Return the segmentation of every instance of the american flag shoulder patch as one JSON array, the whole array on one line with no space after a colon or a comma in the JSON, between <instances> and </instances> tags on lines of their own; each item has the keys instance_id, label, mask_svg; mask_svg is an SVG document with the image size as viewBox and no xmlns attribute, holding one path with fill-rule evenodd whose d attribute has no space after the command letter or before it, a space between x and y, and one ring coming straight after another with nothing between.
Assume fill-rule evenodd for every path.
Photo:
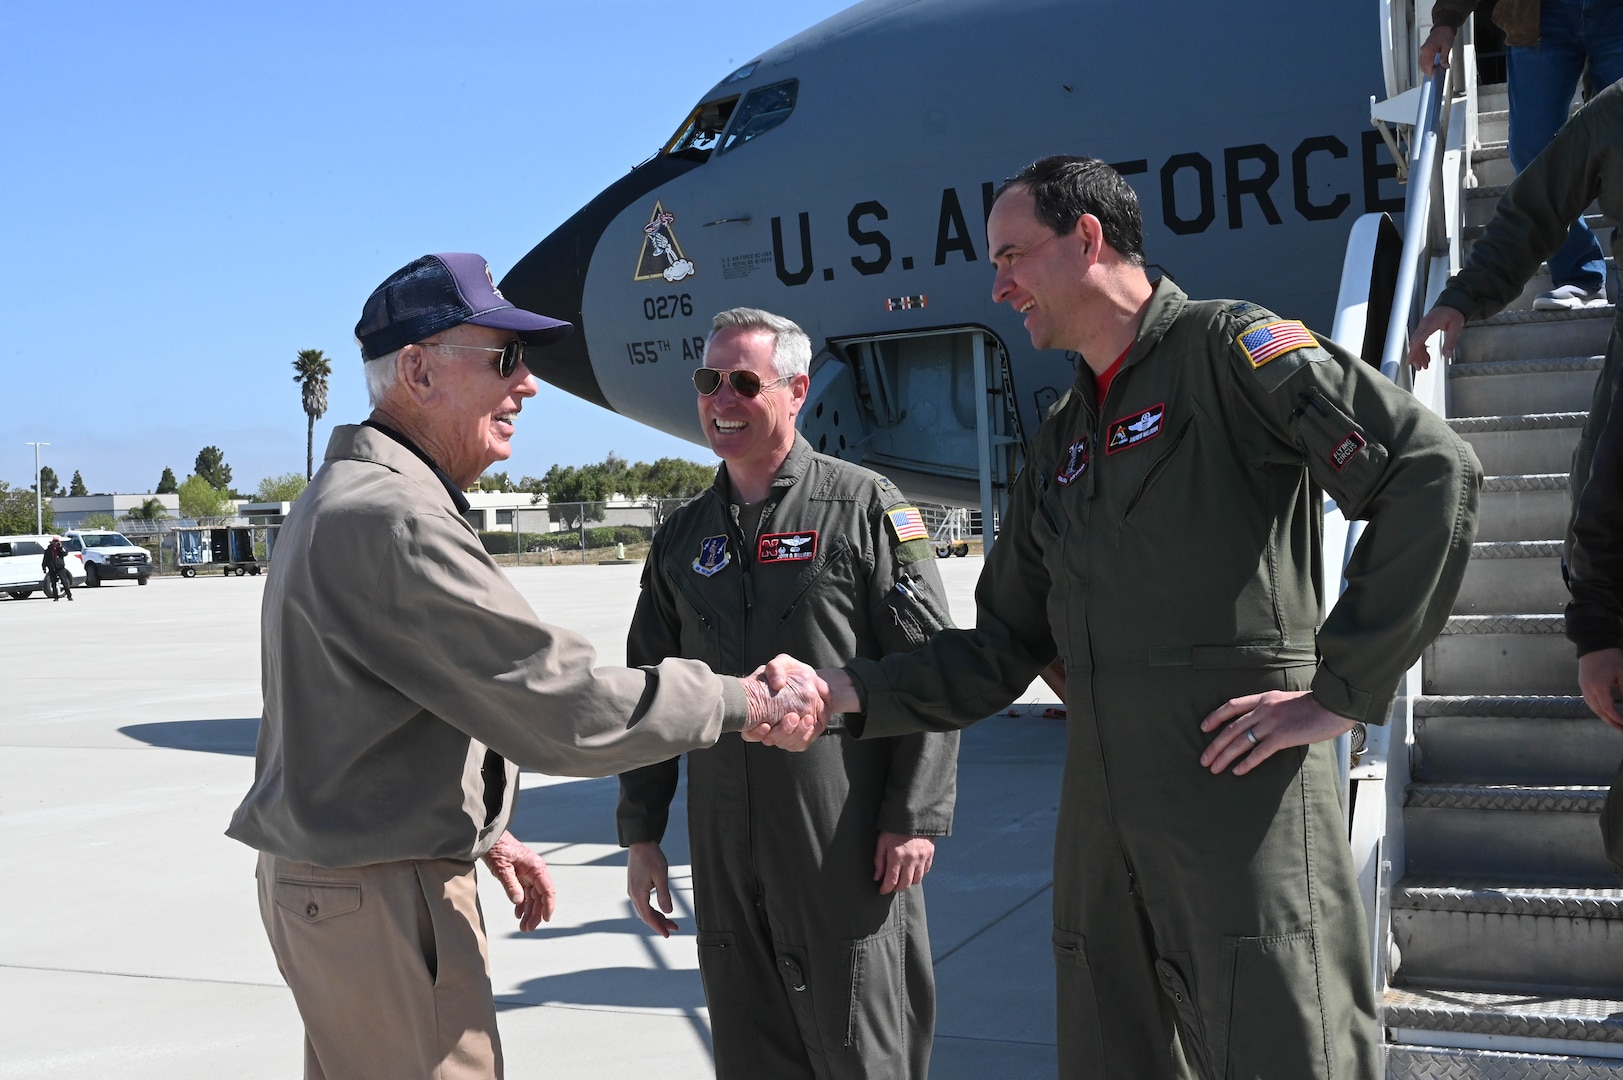
<instances>
[{"instance_id":1,"label":"american flag shoulder patch","mask_svg":"<svg viewBox=\"0 0 1623 1080\"><path fill-rule=\"evenodd\" d=\"M1299 321L1290 320L1273 322L1247 330L1238 336L1237 342L1248 357L1254 369L1261 367L1279 356L1299 348L1315 347L1319 344L1310 331Z\"/></svg>"},{"instance_id":2,"label":"american flag shoulder patch","mask_svg":"<svg viewBox=\"0 0 1623 1080\"><path fill-rule=\"evenodd\" d=\"M911 506L903 506L887 511L886 517L898 542L903 543L915 540L926 540L929 535L919 511Z\"/></svg>"}]
</instances>

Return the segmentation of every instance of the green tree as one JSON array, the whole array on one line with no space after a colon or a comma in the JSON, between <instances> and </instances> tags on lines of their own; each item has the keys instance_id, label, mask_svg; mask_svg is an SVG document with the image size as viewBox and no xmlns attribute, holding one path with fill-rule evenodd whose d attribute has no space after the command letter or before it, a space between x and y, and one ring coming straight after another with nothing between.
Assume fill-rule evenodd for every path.
<instances>
[{"instance_id":1,"label":"green tree","mask_svg":"<svg viewBox=\"0 0 1623 1080\"><path fill-rule=\"evenodd\" d=\"M294 381L300 384L303 409L307 416L307 481L313 477L313 429L315 421L323 416L328 406L328 380L331 374L331 363L320 349L304 349L299 351L293 364L295 371Z\"/></svg>"},{"instance_id":2,"label":"green tree","mask_svg":"<svg viewBox=\"0 0 1623 1080\"><path fill-rule=\"evenodd\" d=\"M179 505L182 516L197 520L200 524L217 522L231 514L233 505L229 492L212 484L202 475L192 474L178 486Z\"/></svg>"},{"instance_id":3,"label":"green tree","mask_svg":"<svg viewBox=\"0 0 1623 1080\"><path fill-rule=\"evenodd\" d=\"M52 467L46 465L40 467L38 475L39 489L42 497L49 498L64 494L59 478Z\"/></svg>"},{"instance_id":4,"label":"green tree","mask_svg":"<svg viewBox=\"0 0 1623 1080\"><path fill-rule=\"evenodd\" d=\"M625 461L611 454L605 462L580 466L552 466L539 482L541 493L546 495L552 517L571 529L583 523L582 519L596 521L606 517L604 503L613 494L623 491L627 468Z\"/></svg>"},{"instance_id":5,"label":"green tree","mask_svg":"<svg viewBox=\"0 0 1623 1080\"><path fill-rule=\"evenodd\" d=\"M95 513L86 516L80 523L79 528L90 530L103 530L116 531L120 523L109 513Z\"/></svg>"},{"instance_id":6,"label":"green tree","mask_svg":"<svg viewBox=\"0 0 1623 1080\"><path fill-rule=\"evenodd\" d=\"M33 534L36 530L36 496L33 488L13 488L4 482L0 482L0 534ZM54 516L49 503L40 504L43 520L43 530L49 532L54 528Z\"/></svg>"},{"instance_id":7,"label":"green tree","mask_svg":"<svg viewBox=\"0 0 1623 1080\"><path fill-rule=\"evenodd\" d=\"M131 520L151 522L160 520L168 516L167 510L162 501L154 496L146 500L138 506L130 509L125 516Z\"/></svg>"},{"instance_id":8,"label":"green tree","mask_svg":"<svg viewBox=\"0 0 1623 1080\"><path fill-rule=\"evenodd\" d=\"M85 496L89 494L80 472L77 469L72 476L68 493L70 497Z\"/></svg>"},{"instance_id":9,"label":"green tree","mask_svg":"<svg viewBox=\"0 0 1623 1080\"><path fill-rule=\"evenodd\" d=\"M178 482L172 469L166 466L163 470L160 480L156 488L156 494L172 494L178 492Z\"/></svg>"},{"instance_id":10,"label":"green tree","mask_svg":"<svg viewBox=\"0 0 1623 1080\"><path fill-rule=\"evenodd\" d=\"M232 469L224 462L222 450L212 445L202 449L197 456L194 466L194 474L221 492L229 492L232 480ZM184 491L184 483L178 490Z\"/></svg>"},{"instance_id":11,"label":"green tree","mask_svg":"<svg viewBox=\"0 0 1623 1080\"><path fill-rule=\"evenodd\" d=\"M308 479L294 472L277 476L267 477L261 480L255 494L257 500L263 502L294 502L308 485Z\"/></svg>"},{"instance_id":12,"label":"green tree","mask_svg":"<svg viewBox=\"0 0 1623 1080\"><path fill-rule=\"evenodd\" d=\"M629 486L625 493L633 497L648 497L652 499L656 527L681 503L700 494L714 483L716 472L715 467L681 459L666 457L651 463L638 462L629 468Z\"/></svg>"},{"instance_id":13,"label":"green tree","mask_svg":"<svg viewBox=\"0 0 1623 1080\"><path fill-rule=\"evenodd\" d=\"M483 474L478 480L476 485L479 491L496 492L512 492L520 489L515 487L506 471Z\"/></svg>"}]
</instances>

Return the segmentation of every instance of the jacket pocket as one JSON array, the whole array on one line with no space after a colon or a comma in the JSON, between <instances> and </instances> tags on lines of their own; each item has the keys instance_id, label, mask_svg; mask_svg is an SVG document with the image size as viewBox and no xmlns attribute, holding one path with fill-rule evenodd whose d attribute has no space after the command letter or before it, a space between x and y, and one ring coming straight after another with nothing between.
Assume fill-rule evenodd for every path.
<instances>
[{"instance_id":1,"label":"jacket pocket","mask_svg":"<svg viewBox=\"0 0 1623 1080\"><path fill-rule=\"evenodd\" d=\"M274 883L273 900L277 907L303 921L312 924L359 910L362 900L362 890L359 884L317 882L278 877Z\"/></svg>"},{"instance_id":2,"label":"jacket pocket","mask_svg":"<svg viewBox=\"0 0 1623 1080\"><path fill-rule=\"evenodd\" d=\"M1228 1078L1278 1077L1307 1080L1329 1077L1327 1047L1329 1036L1325 999L1321 995L1315 931L1306 930L1293 933L1255 937L1233 936L1224 939L1227 967L1232 971L1230 999L1221 1056L1214 1054L1214 1061L1226 1061ZM1341 1002L1337 1007L1353 1008L1350 1002Z\"/></svg>"},{"instance_id":3,"label":"jacket pocket","mask_svg":"<svg viewBox=\"0 0 1623 1080\"><path fill-rule=\"evenodd\" d=\"M1056 1014L1059 1031L1059 1075L1064 1076L1103 1076L1105 1063L1102 1032L1096 991L1083 935L1055 926L1052 936L1056 973Z\"/></svg>"},{"instance_id":4,"label":"jacket pocket","mask_svg":"<svg viewBox=\"0 0 1623 1080\"><path fill-rule=\"evenodd\" d=\"M894 926L870 937L853 940L849 943L849 995L844 1046L858 1052L866 1063L890 1061L905 1073L906 1050L905 1039L906 992L904 965L905 955L905 927L898 921Z\"/></svg>"},{"instance_id":5,"label":"jacket pocket","mask_svg":"<svg viewBox=\"0 0 1623 1080\"><path fill-rule=\"evenodd\" d=\"M1160 453L1150 465L1139 482L1133 495L1122 511L1123 520L1130 516L1154 486L1168 470L1174 458L1187 440L1194 425L1193 417L1186 417L1180 427L1170 434Z\"/></svg>"}]
</instances>

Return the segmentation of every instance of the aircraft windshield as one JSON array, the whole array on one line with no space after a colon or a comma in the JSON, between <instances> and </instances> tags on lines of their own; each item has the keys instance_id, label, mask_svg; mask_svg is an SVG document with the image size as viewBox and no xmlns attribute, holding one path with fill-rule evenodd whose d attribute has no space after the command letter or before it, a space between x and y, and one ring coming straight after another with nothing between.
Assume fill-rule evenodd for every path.
<instances>
[{"instance_id":1,"label":"aircraft windshield","mask_svg":"<svg viewBox=\"0 0 1623 1080\"><path fill-rule=\"evenodd\" d=\"M783 123L793 111L798 91L798 80L792 79L752 91L744 98L720 152L725 153Z\"/></svg>"},{"instance_id":2,"label":"aircraft windshield","mask_svg":"<svg viewBox=\"0 0 1623 1080\"><path fill-rule=\"evenodd\" d=\"M717 145L739 100L735 97L703 103L696 107L667 145L666 154L704 162Z\"/></svg>"}]
</instances>

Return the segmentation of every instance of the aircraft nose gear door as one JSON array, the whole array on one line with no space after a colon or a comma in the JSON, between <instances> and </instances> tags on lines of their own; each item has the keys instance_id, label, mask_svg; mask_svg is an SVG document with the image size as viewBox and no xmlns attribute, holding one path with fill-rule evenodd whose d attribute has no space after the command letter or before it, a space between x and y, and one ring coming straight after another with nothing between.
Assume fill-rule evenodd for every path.
<instances>
[{"instance_id":1,"label":"aircraft nose gear door","mask_svg":"<svg viewBox=\"0 0 1623 1080\"><path fill-rule=\"evenodd\" d=\"M930 331L831 340L813 363L809 398L799 417L800 431L816 449L886 474L913 500L981 508L983 523L993 522L1003 506L1023 443L1007 352L996 336L979 327L957 327ZM990 551L993 529L982 529L985 548Z\"/></svg>"}]
</instances>

